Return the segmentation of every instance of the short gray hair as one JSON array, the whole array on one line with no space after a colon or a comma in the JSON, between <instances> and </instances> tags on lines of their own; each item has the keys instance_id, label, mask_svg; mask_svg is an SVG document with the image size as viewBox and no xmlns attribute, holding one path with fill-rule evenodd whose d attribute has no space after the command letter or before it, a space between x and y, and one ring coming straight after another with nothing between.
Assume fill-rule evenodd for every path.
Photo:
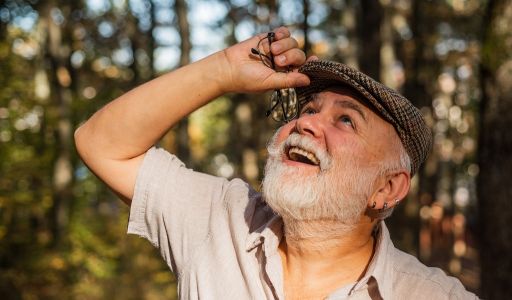
<instances>
[{"instance_id":1,"label":"short gray hair","mask_svg":"<svg viewBox=\"0 0 512 300\"><path fill-rule=\"evenodd\" d=\"M392 143L392 151L397 154L385 160L381 168L380 173L382 175L392 173L401 170L406 170L411 175L411 161L410 157L401 141L397 135L394 135Z\"/></svg>"}]
</instances>

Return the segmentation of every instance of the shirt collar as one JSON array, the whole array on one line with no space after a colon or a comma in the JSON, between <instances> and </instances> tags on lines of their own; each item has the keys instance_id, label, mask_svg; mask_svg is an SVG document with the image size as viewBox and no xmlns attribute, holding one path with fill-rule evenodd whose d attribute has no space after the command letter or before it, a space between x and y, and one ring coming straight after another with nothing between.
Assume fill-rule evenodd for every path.
<instances>
[{"instance_id":1,"label":"shirt collar","mask_svg":"<svg viewBox=\"0 0 512 300\"><path fill-rule=\"evenodd\" d=\"M394 246L390 238L390 234L384 221L380 221L375 228L374 234L376 238L376 245L375 252L366 273L361 280L358 281L351 290L355 291L366 288L376 288L383 299L393 299L392 286L392 265L391 250ZM274 214L269 220L249 234L246 243L246 251L250 251L263 244L263 248L267 254L271 250L276 251L283 234L283 223L282 218Z\"/></svg>"},{"instance_id":2,"label":"shirt collar","mask_svg":"<svg viewBox=\"0 0 512 300\"><path fill-rule=\"evenodd\" d=\"M384 221L380 221L376 226L374 233L376 238L376 246L374 255L370 263L366 273L362 279L356 284L352 290L355 291L364 288L370 288L369 283L372 282L372 288L376 288L383 299L393 299L392 286L392 263L390 254L391 250L394 246L390 238L390 234Z\"/></svg>"},{"instance_id":3,"label":"shirt collar","mask_svg":"<svg viewBox=\"0 0 512 300\"><path fill-rule=\"evenodd\" d=\"M254 231L250 232L246 240L246 251L250 251L259 246L265 242L264 249L266 250L272 248L276 248L273 250L276 250L283 235L283 222L281 217L274 213L273 213L267 222L263 223L260 227L257 227Z\"/></svg>"},{"instance_id":4,"label":"shirt collar","mask_svg":"<svg viewBox=\"0 0 512 300\"><path fill-rule=\"evenodd\" d=\"M375 266L373 274L378 284L381 295L384 299L392 299L394 298L392 286L393 282L393 267L394 263L392 255L394 247L392 240L391 240L389 231L383 220L380 225L381 235L380 233L381 244L378 250L378 255L375 259Z\"/></svg>"}]
</instances>

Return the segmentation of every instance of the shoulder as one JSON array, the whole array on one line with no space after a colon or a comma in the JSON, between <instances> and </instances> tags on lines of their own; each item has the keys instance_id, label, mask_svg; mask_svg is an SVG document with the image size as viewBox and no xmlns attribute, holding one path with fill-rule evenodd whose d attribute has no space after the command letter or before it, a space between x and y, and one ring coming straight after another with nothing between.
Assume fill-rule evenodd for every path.
<instances>
[{"instance_id":1,"label":"shoulder","mask_svg":"<svg viewBox=\"0 0 512 300\"><path fill-rule=\"evenodd\" d=\"M272 211L263 199L262 194L257 191L246 182L237 178L229 181L225 186L225 197L224 206L229 215L242 215L248 225L251 228L260 227L271 219L274 215Z\"/></svg>"},{"instance_id":2,"label":"shoulder","mask_svg":"<svg viewBox=\"0 0 512 300\"><path fill-rule=\"evenodd\" d=\"M460 281L456 278L445 274L441 269L427 266L421 263L416 257L394 248L391 254L393 257L393 289L396 291L401 291L402 294L407 294L409 299L478 299L475 295L467 291Z\"/></svg>"}]
</instances>

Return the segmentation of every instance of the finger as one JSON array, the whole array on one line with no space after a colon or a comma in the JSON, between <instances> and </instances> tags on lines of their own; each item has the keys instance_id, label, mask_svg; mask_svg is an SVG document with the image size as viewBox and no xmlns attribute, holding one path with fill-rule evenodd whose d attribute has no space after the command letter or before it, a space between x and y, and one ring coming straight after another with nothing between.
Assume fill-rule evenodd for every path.
<instances>
[{"instance_id":1,"label":"finger","mask_svg":"<svg viewBox=\"0 0 512 300\"><path fill-rule=\"evenodd\" d=\"M292 66L299 66L305 63L306 59L305 53L301 50L296 48L287 51L279 55L274 57L274 60L277 65L281 67Z\"/></svg>"},{"instance_id":2,"label":"finger","mask_svg":"<svg viewBox=\"0 0 512 300\"><path fill-rule=\"evenodd\" d=\"M273 31L274 37L269 41L269 32L263 33L258 34L250 39L256 42L256 46L261 53L269 53L269 45L270 41L273 45L280 42L282 39L286 40L281 46L277 45L277 49L281 48L280 52L286 51L287 47L291 48L292 47L297 47L297 42L288 40L290 36L289 30L285 27L279 27ZM274 54L274 51L271 52Z\"/></svg>"},{"instance_id":3,"label":"finger","mask_svg":"<svg viewBox=\"0 0 512 300\"><path fill-rule=\"evenodd\" d=\"M287 27L282 26L271 31L275 33L275 40L279 40L290 37L290 32ZM254 37L258 39L256 40L261 40L267 38L268 32L263 32L258 34Z\"/></svg>"},{"instance_id":4,"label":"finger","mask_svg":"<svg viewBox=\"0 0 512 300\"><path fill-rule=\"evenodd\" d=\"M275 34L276 40L279 40L290 37L290 32L287 27L282 26L278 28L273 30L273 31Z\"/></svg>"},{"instance_id":5,"label":"finger","mask_svg":"<svg viewBox=\"0 0 512 300\"><path fill-rule=\"evenodd\" d=\"M267 36L269 32L262 32L260 33L255 36L258 40L265 39Z\"/></svg>"},{"instance_id":6,"label":"finger","mask_svg":"<svg viewBox=\"0 0 512 300\"><path fill-rule=\"evenodd\" d=\"M271 46L272 53L275 55L278 55L286 51L294 48L298 48L298 42L294 38L288 37L289 38L282 39L274 42Z\"/></svg>"}]
</instances>

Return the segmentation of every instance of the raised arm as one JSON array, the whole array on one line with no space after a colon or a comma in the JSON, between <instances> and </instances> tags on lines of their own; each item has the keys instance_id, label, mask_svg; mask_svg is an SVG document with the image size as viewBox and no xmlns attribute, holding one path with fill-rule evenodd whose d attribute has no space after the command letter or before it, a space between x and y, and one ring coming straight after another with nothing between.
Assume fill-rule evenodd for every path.
<instances>
[{"instance_id":1,"label":"raised arm","mask_svg":"<svg viewBox=\"0 0 512 300\"><path fill-rule=\"evenodd\" d=\"M310 82L306 76L295 72L286 73L276 72L262 64L254 55L250 55L251 49L267 34L262 34L223 50L194 63L159 77L132 90L111 102L97 112L75 132L75 141L78 153L89 168L129 205L133 194L137 172L147 150L174 125L181 119L210 101L227 92L260 92L271 89L306 85ZM289 30L283 27L276 30L276 42L272 43L272 52L276 57L275 61L278 66L299 66L305 62L305 54L297 48L297 43L290 35Z\"/></svg>"}]
</instances>

